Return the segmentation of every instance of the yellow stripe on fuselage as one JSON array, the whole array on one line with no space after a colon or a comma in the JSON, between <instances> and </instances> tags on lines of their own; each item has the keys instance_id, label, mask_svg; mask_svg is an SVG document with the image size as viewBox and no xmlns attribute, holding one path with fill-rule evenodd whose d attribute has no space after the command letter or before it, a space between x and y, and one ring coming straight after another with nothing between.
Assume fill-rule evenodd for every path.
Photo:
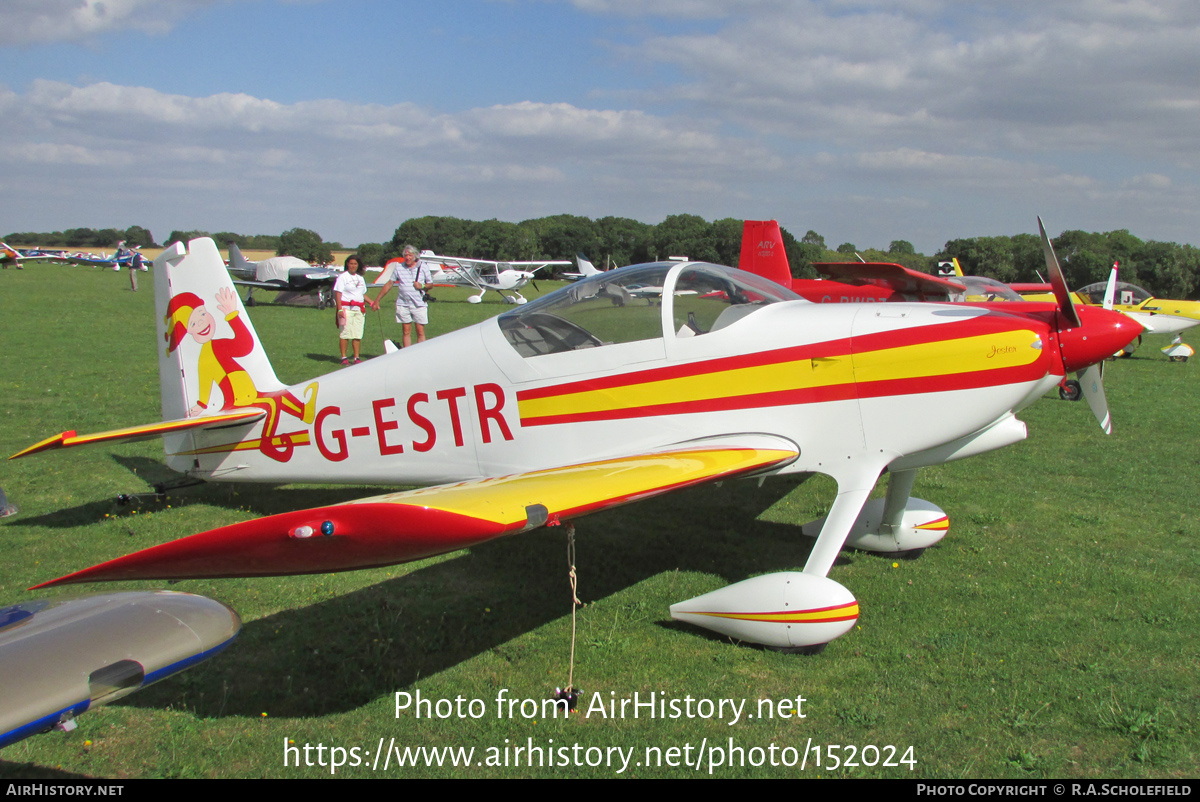
<instances>
[{"instance_id":1,"label":"yellow stripe on fuselage","mask_svg":"<svg viewBox=\"0 0 1200 802\"><path fill-rule=\"evenodd\" d=\"M851 355L790 361L750 367L716 371L701 374L541 398L521 400L517 403L522 420L567 413L578 414L650 406L671 402L683 402L767 393L797 388L836 385L853 382L854 376Z\"/></svg>"},{"instance_id":2,"label":"yellow stripe on fuselage","mask_svg":"<svg viewBox=\"0 0 1200 802\"><path fill-rule=\"evenodd\" d=\"M869 352L785 361L770 364L723 370L613 387L519 400L518 407L522 421L568 414L582 414L643 407L667 403L682 403L849 384L926 377L1007 368L1029 364L1038 358L1040 351L1029 346L1038 339L1037 333L1029 330L1016 330L881 349Z\"/></svg>"},{"instance_id":3,"label":"yellow stripe on fuselage","mask_svg":"<svg viewBox=\"0 0 1200 802\"><path fill-rule=\"evenodd\" d=\"M1041 351L1030 346L1041 337L1031 330L1013 330L956 339L951 339L855 354L855 380L860 383L918 378L1019 367L1030 364L1039 358Z\"/></svg>"}]
</instances>

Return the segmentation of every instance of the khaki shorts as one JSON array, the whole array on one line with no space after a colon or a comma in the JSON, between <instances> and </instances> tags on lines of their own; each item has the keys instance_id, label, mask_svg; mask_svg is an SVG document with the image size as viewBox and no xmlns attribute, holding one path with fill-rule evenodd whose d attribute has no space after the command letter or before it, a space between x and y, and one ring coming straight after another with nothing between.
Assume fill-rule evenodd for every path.
<instances>
[{"instance_id":1,"label":"khaki shorts","mask_svg":"<svg viewBox=\"0 0 1200 802\"><path fill-rule=\"evenodd\" d=\"M345 340L361 340L363 337L365 316L363 312L357 309L349 308L344 308L341 310L345 315L345 323L340 329L339 338Z\"/></svg>"},{"instance_id":2,"label":"khaki shorts","mask_svg":"<svg viewBox=\"0 0 1200 802\"><path fill-rule=\"evenodd\" d=\"M417 323L421 325L428 325L428 308L424 306L418 307L411 307L400 305L396 305L396 323Z\"/></svg>"}]
</instances>

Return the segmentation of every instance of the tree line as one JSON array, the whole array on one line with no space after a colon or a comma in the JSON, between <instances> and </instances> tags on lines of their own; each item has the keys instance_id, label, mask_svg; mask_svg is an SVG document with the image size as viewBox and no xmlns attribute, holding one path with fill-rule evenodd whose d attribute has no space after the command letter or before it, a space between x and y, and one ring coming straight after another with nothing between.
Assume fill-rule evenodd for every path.
<instances>
[{"instance_id":1,"label":"tree line","mask_svg":"<svg viewBox=\"0 0 1200 802\"><path fill-rule=\"evenodd\" d=\"M496 220L474 221L436 215L411 219L399 225L389 243L364 243L359 250L369 265L399 254L404 244L410 243L442 254L506 261L568 258L582 252L600 267L609 264L618 266L678 256L736 266L740 253L743 220L730 218L708 221L696 215L679 214L653 226L626 218L606 217L595 220L572 215L558 215L510 224ZM907 240L892 240L886 248L859 248L849 241L830 248L822 235L809 229L800 239L781 227L784 245L794 276L817 277L812 263L863 260L897 263L922 272L935 273L939 263L958 258L965 274L987 276L1006 282L1040 282L1045 275L1045 262L1040 237L1030 234L953 239L934 255L919 254ZM1124 229L1102 233L1070 230L1052 240L1069 286L1076 288L1107 279L1114 260L1121 262L1120 279L1140 285L1163 298L1190 298L1200 292L1200 250L1194 246L1140 239Z\"/></svg>"},{"instance_id":2,"label":"tree line","mask_svg":"<svg viewBox=\"0 0 1200 802\"><path fill-rule=\"evenodd\" d=\"M228 248L232 243L245 250L271 250L280 255L293 255L311 262L328 262L332 260L332 250L342 250L341 242L323 242L319 234L310 230L297 228L286 231L279 235L245 235L232 232L211 232L200 230L173 230L161 247L148 229L135 225L123 230L112 228L99 229L79 228L49 232L15 232L7 235L4 240L13 247L35 247L100 248L113 249L123 240L130 247L157 248L202 237L211 237L220 247Z\"/></svg>"},{"instance_id":3,"label":"tree line","mask_svg":"<svg viewBox=\"0 0 1200 802\"><path fill-rule=\"evenodd\" d=\"M5 241L13 247L38 247L42 246L76 248L114 248L123 240L131 247L158 247L148 229L135 225L123 230L112 228L107 228L98 230L89 228L74 228L63 231L45 232L14 232L5 236Z\"/></svg>"},{"instance_id":4,"label":"tree line","mask_svg":"<svg viewBox=\"0 0 1200 802\"><path fill-rule=\"evenodd\" d=\"M1143 241L1126 230L1099 233L1069 230L1051 239L1069 287L1076 289L1093 283L1107 280L1114 261L1119 261L1119 279L1139 285L1158 297L1178 299L1193 298L1200 289L1200 248L1171 242ZM1008 283L1040 281L1038 273L1045 277L1043 249L1040 238L1032 234L950 240L934 261L957 257L967 275L986 275Z\"/></svg>"},{"instance_id":5,"label":"tree line","mask_svg":"<svg viewBox=\"0 0 1200 802\"><path fill-rule=\"evenodd\" d=\"M427 216L403 221L389 241L361 243L357 251L367 265L379 265L400 254L406 243L447 255L502 261L568 259L581 252L601 267L656 261L676 256L736 266L740 253L742 220L729 217L710 222L694 214L671 215L655 225L620 217L591 218L562 214L514 223L493 219L477 221L445 216ZM1045 271L1040 237L1029 233L948 240L940 252L929 256L917 253L909 241L893 240L886 249L861 249L847 241L831 249L820 234L809 229L800 239L782 228L785 249L795 277L816 277L813 262L856 260L893 262L924 272L935 272L939 262L957 258L966 274L987 276L1006 282L1037 282ZM1069 286L1076 288L1107 279L1113 261L1121 262L1120 277L1164 298L1190 298L1200 293L1200 248L1171 242L1145 241L1124 230L1101 233L1074 230L1061 233L1053 242ZM333 251L345 249L338 242L326 242L313 230L294 228L277 235L243 235L231 232L172 231L165 244L209 235L223 248L235 243L242 249L270 250L316 263L330 263ZM4 238L12 246L52 245L113 248L122 239L132 246L157 247L149 230L137 225L124 229L70 229L62 232L14 233Z\"/></svg>"}]
</instances>

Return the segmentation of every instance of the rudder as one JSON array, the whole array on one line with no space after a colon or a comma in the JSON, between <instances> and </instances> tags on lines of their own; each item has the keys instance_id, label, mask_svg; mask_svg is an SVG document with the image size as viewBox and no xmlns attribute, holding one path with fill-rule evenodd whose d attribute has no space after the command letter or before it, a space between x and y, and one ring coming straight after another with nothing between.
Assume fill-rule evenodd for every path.
<instances>
[{"instance_id":1,"label":"rudder","mask_svg":"<svg viewBox=\"0 0 1200 802\"><path fill-rule=\"evenodd\" d=\"M792 289L792 277L778 222L774 220L762 221L745 220L743 227L743 235L738 268L756 274L775 282L789 289Z\"/></svg>"},{"instance_id":2,"label":"rudder","mask_svg":"<svg viewBox=\"0 0 1200 802\"><path fill-rule=\"evenodd\" d=\"M192 240L187 247L175 242L154 261L161 403L164 421L199 417L217 412L250 407L263 408L274 418L271 408L294 398L276 376L214 242L208 238ZM186 449L187 434L168 436L167 451L169 455ZM178 470L187 468L173 464L167 463Z\"/></svg>"}]
</instances>

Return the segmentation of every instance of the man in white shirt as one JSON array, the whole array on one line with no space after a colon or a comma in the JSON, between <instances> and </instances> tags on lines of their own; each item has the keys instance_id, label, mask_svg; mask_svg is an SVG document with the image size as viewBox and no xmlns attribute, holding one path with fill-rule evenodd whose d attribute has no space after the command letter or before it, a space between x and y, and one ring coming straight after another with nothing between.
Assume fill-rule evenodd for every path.
<instances>
[{"instance_id":1,"label":"man in white shirt","mask_svg":"<svg viewBox=\"0 0 1200 802\"><path fill-rule=\"evenodd\" d=\"M424 295L431 282L431 273L429 267L418 259L419 252L414 245L406 245L403 250L403 260L393 259L387 263L387 281L374 299L369 302L373 309L379 309L379 302L390 290L393 285L397 286L396 319L403 327L403 346L408 347L412 344L411 337L412 324L416 323L418 343L426 339L424 327L428 322L428 307Z\"/></svg>"},{"instance_id":2,"label":"man in white shirt","mask_svg":"<svg viewBox=\"0 0 1200 802\"><path fill-rule=\"evenodd\" d=\"M353 352L353 365L361 362L360 354L361 342L364 333L366 283L361 274L361 258L353 253L345 259L345 272L340 275L335 282L333 292L337 313L341 362L343 366L351 364L347 356L346 344L348 340L352 342Z\"/></svg>"}]
</instances>

